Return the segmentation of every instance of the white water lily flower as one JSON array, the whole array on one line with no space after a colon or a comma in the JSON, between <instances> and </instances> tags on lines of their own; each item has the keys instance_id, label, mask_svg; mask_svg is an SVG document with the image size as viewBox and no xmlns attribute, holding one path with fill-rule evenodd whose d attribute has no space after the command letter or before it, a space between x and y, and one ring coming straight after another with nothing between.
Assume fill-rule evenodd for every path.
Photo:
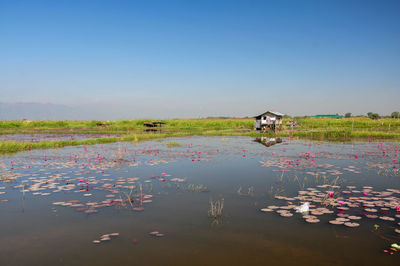
<instances>
[{"instance_id":1,"label":"white water lily flower","mask_svg":"<svg viewBox=\"0 0 400 266\"><path fill-rule=\"evenodd\" d=\"M309 202L307 202L298 207L296 207L296 212L303 213L305 213L309 211Z\"/></svg>"}]
</instances>

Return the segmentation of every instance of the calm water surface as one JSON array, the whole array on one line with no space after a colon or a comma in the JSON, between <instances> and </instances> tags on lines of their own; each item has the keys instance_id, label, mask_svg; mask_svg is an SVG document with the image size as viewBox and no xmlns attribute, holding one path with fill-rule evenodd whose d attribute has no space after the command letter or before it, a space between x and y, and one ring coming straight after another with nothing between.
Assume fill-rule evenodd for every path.
<instances>
[{"instance_id":1,"label":"calm water surface","mask_svg":"<svg viewBox=\"0 0 400 266\"><path fill-rule=\"evenodd\" d=\"M397 265L400 252L390 255L384 252L393 243L400 243L400 235L393 230L400 229L400 219L394 208L378 209L377 215L393 217L394 221L362 217L359 227L351 228L341 225L332 225L328 221L336 218L337 208L329 207L334 213L319 216L320 222L313 224L305 222L302 215L291 210L292 217L281 217L278 213L259 211L271 205L285 206L288 202L275 196L296 197L299 191L315 188L326 194L326 189L317 186L336 185L335 194L340 196L351 187L362 192L364 186L370 186L367 197L371 197L374 192L400 189L398 143L327 143L285 139L282 143L267 148L247 137L191 137L139 143L119 143L103 145L72 147L55 150L39 150L0 157L0 265L384 265ZM209 200L224 200L223 216L218 219L208 218ZM102 235L115 232L120 235L98 244L91 243ZM400 194L396 191L389 195L391 202L399 202ZM167 142L175 141L181 146L167 147ZM154 230L165 235L160 237L150 235ZM293 200L293 205L301 205L300 201ZM352 192L352 196L360 197L360 193Z\"/></svg>"},{"instance_id":2,"label":"calm water surface","mask_svg":"<svg viewBox=\"0 0 400 266\"><path fill-rule=\"evenodd\" d=\"M0 141L6 141L11 140L15 141L34 142L46 141L61 140L76 140L93 139L107 137L120 137L120 135L116 134L103 134L71 133L68 134L60 133L51 134L47 133L40 133L36 134L14 134L0 135Z\"/></svg>"}]
</instances>

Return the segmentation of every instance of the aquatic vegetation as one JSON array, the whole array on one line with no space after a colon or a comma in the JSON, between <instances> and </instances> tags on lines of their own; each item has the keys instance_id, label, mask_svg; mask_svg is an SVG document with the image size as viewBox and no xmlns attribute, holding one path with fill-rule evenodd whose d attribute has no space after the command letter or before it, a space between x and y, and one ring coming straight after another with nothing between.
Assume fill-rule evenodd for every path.
<instances>
[{"instance_id":1,"label":"aquatic vegetation","mask_svg":"<svg viewBox=\"0 0 400 266\"><path fill-rule=\"evenodd\" d=\"M171 142L167 142L166 145L169 147L176 147L181 146L181 143L172 141Z\"/></svg>"},{"instance_id":2,"label":"aquatic vegetation","mask_svg":"<svg viewBox=\"0 0 400 266\"><path fill-rule=\"evenodd\" d=\"M186 188L189 191L195 192L193 191L202 192L209 192L209 189L203 185L199 184L201 185L192 184L188 184Z\"/></svg>"},{"instance_id":3,"label":"aquatic vegetation","mask_svg":"<svg viewBox=\"0 0 400 266\"><path fill-rule=\"evenodd\" d=\"M308 213L309 211L309 202L305 202L305 203L298 207L296 207L296 212L303 213Z\"/></svg>"},{"instance_id":4,"label":"aquatic vegetation","mask_svg":"<svg viewBox=\"0 0 400 266\"><path fill-rule=\"evenodd\" d=\"M112 237L118 237L119 235L119 233L108 233L110 234L105 234L101 235L100 240L93 240L92 243L97 244L101 244L99 243L111 241Z\"/></svg>"},{"instance_id":5,"label":"aquatic vegetation","mask_svg":"<svg viewBox=\"0 0 400 266\"><path fill-rule=\"evenodd\" d=\"M224 198L222 198L219 200L214 201L210 198L209 204L210 202L210 208L208 212L208 216L214 220L218 220L222 218L223 214L224 202Z\"/></svg>"},{"instance_id":6,"label":"aquatic vegetation","mask_svg":"<svg viewBox=\"0 0 400 266\"><path fill-rule=\"evenodd\" d=\"M14 252L20 252L20 245L8 240L24 236L26 244L33 247L37 238L36 231L26 234L23 228L56 231L65 238L67 234L76 240L76 249L86 248L91 256L97 255L92 250L120 250L122 254L128 254L139 239L145 239L139 248L150 249L147 243L172 245L170 240L186 247L195 238L204 238L205 243L215 241L217 233L221 240L214 248L219 249L219 244L232 243L255 249L255 255L268 259L271 255L277 257L275 250L267 254L257 251L258 247L266 244L265 237L270 243L270 248L279 244L282 238L294 238L296 243L292 246L283 246L282 250L291 249L300 244L313 253L323 252L326 248L307 243L322 241L346 254L342 261L347 262L350 255L364 262L361 256L348 253L339 244L353 246L355 242L365 240L362 252L387 247L398 241L400 216L400 206L397 175L391 174L399 164L399 144L394 142L334 143L283 139L282 143L267 148L246 137L202 138L185 137L170 140L182 146L168 147L165 140L133 143L129 141L92 146L86 145L48 150L32 150L28 152L0 157L0 209L9 215L3 217L2 225L6 230L14 230L6 225L18 215L8 210L23 208L26 221L15 219L15 227L22 232L0 241L4 247L10 242ZM57 252L53 234L40 234L47 249ZM229 217L229 225L219 230L209 230L209 226L220 225ZM296 213L296 208L309 201L308 212ZM122 234L119 240L107 233L103 235L97 232L110 232L115 229ZM207 192L212 189L213 195L225 195L217 200L209 199L209 195L195 192ZM32 228L28 224L31 220L40 222ZM165 235L164 230L174 237L158 238ZM335 239L346 237L346 244ZM367 255L381 259L382 254ZM371 234L376 243L365 235ZM338 259L328 254L327 259ZM374 229L374 222L380 227ZM331 234L328 242L325 237Z\"/></svg>"},{"instance_id":7,"label":"aquatic vegetation","mask_svg":"<svg viewBox=\"0 0 400 266\"><path fill-rule=\"evenodd\" d=\"M364 186L359 190L354 186L347 186L345 189L335 185L319 185L318 189L314 188L309 188L303 191L299 191L297 197L286 197L280 196L275 198L280 200L284 200L288 201L288 205L282 206L269 206L260 210L264 212L276 212L282 216L287 217L292 216L291 210L301 213L307 213L307 215L302 215L306 222L311 223L316 223L321 221L316 219L316 215L332 214L336 214L336 219L328 221L332 225L344 225L348 227L357 227L361 224L353 221L359 221L363 218L375 219L378 218L385 221L390 221L394 222L398 212L397 207L400 201L400 190L396 189L386 189L386 191L374 191L372 187L368 186ZM299 207L293 204L294 201L307 202ZM340 192L332 193L331 189L340 189ZM380 216L372 214L379 212ZM376 231L379 227L375 226ZM308 215L309 211L312 215ZM325 208L330 207L331 209Z\"/></svg>"},{"instance_id":8,"label":"aquatic vegetation","mask_svg":"<svg viewBox=\"0 0 400 266\"><path fill-rule=\"evenodd\" d=\"M254 186L250 186L247 190L246 192L242 192L242 187L238 187L240 188L237 190L237 194L241 196L254 196Z\"/></svg>"},{"instance_id":9,"label":"aquatic vegetation","mask_svg":"<svg viewBox=\"0 0 400 266\"><path fill-rule=\"evenodd\" d=\"M163 233L158 232L160 231L153 231L149 233L149 235L157 237L162 237L166 235Z\"/></svg>"}]
</instances>

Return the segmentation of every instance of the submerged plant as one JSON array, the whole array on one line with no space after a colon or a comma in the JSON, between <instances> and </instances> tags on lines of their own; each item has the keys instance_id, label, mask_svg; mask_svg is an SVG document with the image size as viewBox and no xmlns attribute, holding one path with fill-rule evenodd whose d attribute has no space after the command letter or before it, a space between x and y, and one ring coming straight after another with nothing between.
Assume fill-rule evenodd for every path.
<instances>
[{"instance_id":1,"label":"submerged plant","mask_svg":"<svg viewBox=\"0 0 400 266\"><path fill-rule=\"evenodd\" d=\"M238 191L237 189L237 194L240 196L250 196L250 197L254 196L254 188L252 185L250 188L249 186L247 193L243 193L242 191L242 187L239 187Z\"/></svg>"}]
</instances>

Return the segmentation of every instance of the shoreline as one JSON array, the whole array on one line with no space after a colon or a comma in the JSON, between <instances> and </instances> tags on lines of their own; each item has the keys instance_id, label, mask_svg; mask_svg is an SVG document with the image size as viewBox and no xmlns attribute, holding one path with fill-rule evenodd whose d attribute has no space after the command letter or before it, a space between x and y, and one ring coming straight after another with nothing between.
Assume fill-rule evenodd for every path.
<instances>
[{"instance_id":1,"label":"shoreline","mask_svg":"<svg viewBox=\"0 0 400 266\"><path fill-rule=\"evenodd\" d=\"M141 141L173 137L196 136L232 136L298 138L320 141L338 141L343 142L381 140L400 140L400 120L388 118L373 120L361 117L345 119L285 118L283 122L282 129L275 132L262 133L253 129L254 119L187 119L163 120L166 124L161 127L161 132L145 132L146 128L143 124L152 120L88 121L0 121L0 135L28 134L32 135L39 134L64 134L119 135L79 140L53 140L36 142L32 141L4 140L0 141L0 154L14 153L36 149L45 149L60 148L68 146L90 145L129 141L137 142ZM292 129L285 126L287 122L297 120L299 125Z\"/></svg>"}]
</instances>

